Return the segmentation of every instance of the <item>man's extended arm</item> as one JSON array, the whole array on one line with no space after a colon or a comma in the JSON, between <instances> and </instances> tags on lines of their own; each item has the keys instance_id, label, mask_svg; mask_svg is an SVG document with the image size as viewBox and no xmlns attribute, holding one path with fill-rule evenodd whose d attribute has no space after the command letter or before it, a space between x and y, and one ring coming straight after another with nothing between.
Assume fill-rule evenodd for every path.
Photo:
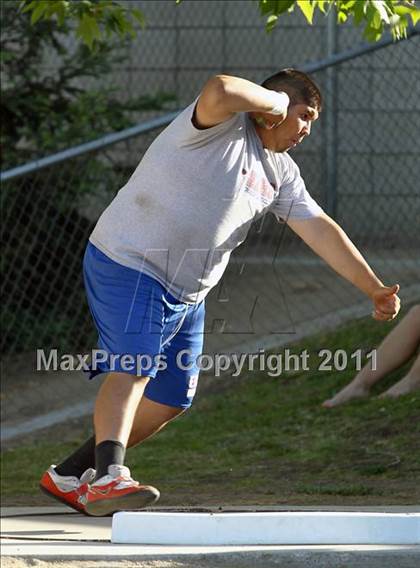
<instances>
[{"instance_id":1,"label":"man's extended arm","mask_svg":"<svg viewBox=\"0 0 420 568\"><path fill-rule=\"evenodd\" d=\"M375 310L373 316L377 320L389 320L394 318L398 313L400 306L400 301L397 295L399 288L397 284L387 288L376 275L358 250L338 224L327 215L323 215L306 220L289 220L288 224L304 241L314 252L322 258L338 273L362 291L373 300Z\"/></svg>"}]
</instances>

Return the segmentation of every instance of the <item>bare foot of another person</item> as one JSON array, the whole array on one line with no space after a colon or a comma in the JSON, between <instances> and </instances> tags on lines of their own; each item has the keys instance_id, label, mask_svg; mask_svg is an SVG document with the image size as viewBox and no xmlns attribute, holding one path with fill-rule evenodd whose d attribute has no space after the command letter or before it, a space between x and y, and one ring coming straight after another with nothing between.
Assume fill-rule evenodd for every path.
<instances>
[{"instance_id":1,"label":"bare foot of another person","mask_svg":"<svg viewBox=\"0 0 420 568\"><path fill-rule=\"evenodd\" d=\"M408 394L415 391L420 389L420 376L413 376L409 374L402 378L402 379L379 396L379 398L396 398L403 395Z\"/></svg>"},{"instance_id":2,"label":"bare foot of another person","mask_svg":"<svg viewBox=\"0 0 420 568\"><path fill-rule=\"evenodd\" d=\"M349 401L355 399L365 398L369 396L369 388L359 383L353 381L340 391L332 398L324 401L322 404L323 407L328 408L334 407L340 405Z\"/></svg>"}]
</instances>

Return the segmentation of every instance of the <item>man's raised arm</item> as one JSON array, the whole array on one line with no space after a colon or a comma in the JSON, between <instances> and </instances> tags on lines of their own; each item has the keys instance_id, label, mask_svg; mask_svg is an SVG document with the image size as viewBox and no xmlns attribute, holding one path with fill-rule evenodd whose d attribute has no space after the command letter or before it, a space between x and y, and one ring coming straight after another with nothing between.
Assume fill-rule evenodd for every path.
<instances>
[{"instance_id":1,"label":"man's raised arm","mask_svg":"<svg viewBox=\"0 0 420 568\"><path fill-rule=\"evenodd\" d=\"M397 295L399 288L398 284L389 287L385 286L375 274L356 247L337 223L326 214L320 216L305 220L289 220L288 224L318 256L322 258L338 273L370 297L374 305L373 317L378 320L386 321L394 319L400 310L400 301Z\"/></svg>"},{"instance_id":2,"label":"man's raised arm","mask_svg":"<svg viewBox=\"0 0 420 568\"><path fill-rule=\"evenodd\" d=\"M265 88L245 79L224 75L217 75L210 78L204 86L196 107L195 118L196 125L200 128L207 128L226 121L238 112L261 112L276 115L279 123L286 118L289 101L288 95L283 92L279 93Z\"/></svg>"}]
</instances>

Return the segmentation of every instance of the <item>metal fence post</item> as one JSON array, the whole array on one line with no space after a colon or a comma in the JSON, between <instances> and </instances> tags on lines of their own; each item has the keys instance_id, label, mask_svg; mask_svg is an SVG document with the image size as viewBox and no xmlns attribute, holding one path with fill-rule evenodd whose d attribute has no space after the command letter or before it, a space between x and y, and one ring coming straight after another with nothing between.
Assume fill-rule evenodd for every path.
<instances>
[{"instance_id":1,"label":"metal fence post","mask_svg":"<svg viewBox=\"0 0 420 568\"><path fill-rule=\"evenodd\" d=\"M327 212L335 218L337 211L337 146L338 142L337 133L337 72L334 65L326 69L325 121L325 165L326 177L325 200ZM335 14L332 10L327 20L327 57L334 55L337 49L337 26Z\"/></svg>"}]
</instances>

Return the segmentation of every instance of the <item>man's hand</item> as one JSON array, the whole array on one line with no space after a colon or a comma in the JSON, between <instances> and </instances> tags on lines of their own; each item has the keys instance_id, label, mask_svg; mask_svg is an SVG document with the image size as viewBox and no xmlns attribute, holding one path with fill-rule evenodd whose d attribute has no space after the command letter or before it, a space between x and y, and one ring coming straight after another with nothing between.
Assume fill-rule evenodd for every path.
<instances>
[{"instance_id":1,"label":"man's hand","mask_svg":"<svg viewBox=\"0 0 420 568\"><path fill-rule=\"evenodd\" d=\"M289 96L283 92L279 92L271 91L270 94L272 98L273 107L270 112L265 113L261 112L254 112L249 114L259 126L265 129L270 130L279 126L283 123L287 116L290 102Z\"/></svg>"},{"instance_id":2,"label":"man's hand","mask_svg":"<svg viewBox=\"0 0 420 568\"><path fill-rule=\"evenodd\" d=\"M398 314L400 307L400 301L397 295L399 288L399 284L389 287L384 286L382 282L375 274L361 254L345 233L327 214L324 213L320 216L306 220L289 219L287 224L322 258L335 270L367 295L374 302L373 318L380 321L386 321L394 319Z\"/></svg>"},{"instance_id":3,"label":"man's hand","mask_svg":"<svg viewBox=\"0 0 420 568\"><path fill-rule=\"evenodd\" d=\"M372 295L372 300L374 304L374 310L372 313L373 318L380 321L388 321L394 319L397 315L400 309L400 300L397 294L400 288L398 284L390 287L381 287L374 291Z\"/></svg>"}]
</instances>

